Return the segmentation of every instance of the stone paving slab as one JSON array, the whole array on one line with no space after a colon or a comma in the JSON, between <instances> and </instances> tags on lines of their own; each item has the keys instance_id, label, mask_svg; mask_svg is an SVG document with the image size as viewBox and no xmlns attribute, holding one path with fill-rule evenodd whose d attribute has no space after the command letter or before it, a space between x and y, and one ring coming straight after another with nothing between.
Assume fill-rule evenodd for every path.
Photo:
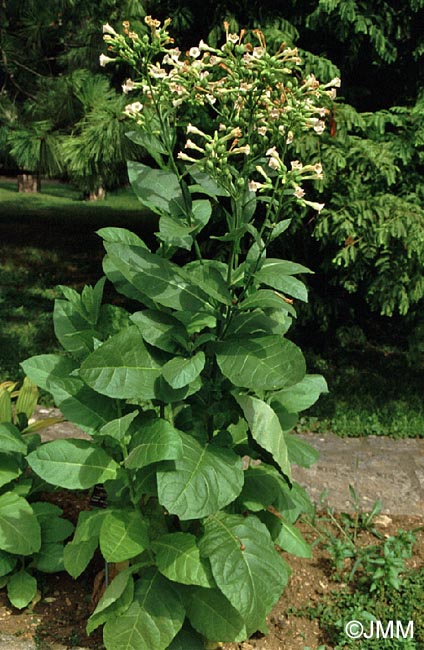
<instances>
[{"instance_id":1,"label":"stone paving slab","mask_svg":"<svg viewBox=\"0 0 424 650\"><path fill-rule=\"evenodd\" d=\"M313 445L320 453L320 460L309 469L293 467L293 478L305 487L313 501L319 503L324 490L329 492L325 503L339 511L352 510L349 492L349 485L353 486L360 500L361 507L365 510L370 510L378 497L382 499L382 512L395 515L424 515L424 438L398 440L377 436L371 436L360 438L341 438L332 433L320 434L301 434L299 437ZM42 434L43 440L51 440L61 437L88 437L78 428L66 421L48 428ZM38 408L37 418L60 415L58 410Z\"/></svg>"},{"instance_id":2,"label":"stone paving slab","mask_svg":"<svg viewBox=\"0 0 424 650\"><path fill-rule=\"evenodd\" d=\"M342 438L330 433L324 435L316 434L304 434L299 436L320 451L320 460L309 469L295 467L293 473L294 478L305 487L313 500L319 503L321 494L328 490L327 504L339 511L352 509L349 491L349 484L353 486L359 498L361 506L364 510L370 510L379 497L382 501L382 512L394 515L417 515L424 516L424 439L410 439L398 440L377 436L371 436L360 438Z\"/></svg>"}]
</instances>

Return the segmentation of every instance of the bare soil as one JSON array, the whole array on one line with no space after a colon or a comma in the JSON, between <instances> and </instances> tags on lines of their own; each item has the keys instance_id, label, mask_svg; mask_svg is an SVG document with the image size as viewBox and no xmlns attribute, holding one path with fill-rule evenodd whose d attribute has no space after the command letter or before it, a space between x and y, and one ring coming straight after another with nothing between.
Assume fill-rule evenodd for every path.
<instances>
[{"instance_id":1,"label":"bare soil","mask_svg":"<svg viewBox=\"0 0 424 650\"><path fill-rule=\"evenodd\" d=\"M90 601L96 576L102 569L101 557L96 557L82 578L75 581L65 573L58 575L44 575L40 581L40 596L37 602L22 612L10 606L4 589L0 591L0 629L2 633L17 635L21 638L34 639L41 650L59 650L79 646L95 650L103 649L101 630L97 630L88 638L85 633L86 620L90 614ZM329 554L319 546L315 545L312 559L303 559L282 553L292 568L292 575L288 586L269 617L269 633L265 636L257 635L242 644L219 644L223 650L302 650L306 647L316 648L323 643L328 650L333 650L325 630L319 628L317 622L306 618L287 614L288 608L300 608L309 604L316 604L333 590L346 588L346 585L334 582ZM416 517L392 516L379 530L386 536L396 534L399 529L408 530L424 525L424 518ZM87 506L86 497L66 502L63 495L48 496L63 508L66 516L76 521L79 511ZM418 569L424 566L424 529L418 533L413 556L407 563L408 567ZM302 533L312 544L317 535L305 524L299 524ZM360 534L359 543L364 544L375 543L376 539L368 532Z\"/></svg>"}]
</instances>

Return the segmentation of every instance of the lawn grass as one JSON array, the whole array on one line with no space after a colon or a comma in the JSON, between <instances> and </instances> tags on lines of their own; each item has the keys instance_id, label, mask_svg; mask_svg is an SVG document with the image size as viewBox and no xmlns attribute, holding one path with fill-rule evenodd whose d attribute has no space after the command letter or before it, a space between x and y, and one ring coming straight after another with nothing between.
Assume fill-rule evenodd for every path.
<instances>
[{"instance_id":1,"label":"lawn grass","mask_svg":"<svg viewBox=\"0 0 424 650\"><path fill-rule=\"evenodd\" d=\"M80 291L85 284L95 283L102 275L102 260L104 253L102 242L95 231L104 226L116 226L127 227L148 239L157 226L157 218L143 208L130 188L108 193L105 201L90 202L79 200L79 193L67 184L43 182L41 194L18 194L16 181L1 180L0 185L0 380L22 378L19 362L35 354L48 353L57 350L53 329L52 318L53 302L60 294L57 285L66 284Z\"/></svg>"}]
</instances>

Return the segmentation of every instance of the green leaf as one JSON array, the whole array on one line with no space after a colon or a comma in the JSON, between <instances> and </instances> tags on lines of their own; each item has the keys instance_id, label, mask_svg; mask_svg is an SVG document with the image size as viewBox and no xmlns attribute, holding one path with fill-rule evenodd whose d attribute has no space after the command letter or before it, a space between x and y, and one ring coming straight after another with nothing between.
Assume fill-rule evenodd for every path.
<instances>
[{"instance_id":1,"label":"green leaf","mask_svg":"<svg viewBox=\"0 0 424 650\"><path fill-rule=\"evenodd\" d=\"M242 409L249 426L252 436L261 447L270 453L283 472L290 478L291 476L291 469L288 457L288 453L284 435L279 422L277 415L269 405L260 399L246 395L235 395L235 398Z\"/></svg>"},{"instance_id":2,"label":"green leaf","mask_svg":"<svg viewBox=\"0 0 424 650\"><path fill-rule=\"evenodd\" d=\"M30 378L38 386L49 392L51 392L57 404L76 392L81 388L82 384L81 380L70 375L78 367L74 361L56 354L46 354L32 357L20 364L24 371Z\"/></svg>"},{"instance_id":3,"label":"green leaf","mask_svg":"<svg viewBox=\"0 0 424 650\"><path fill-rule=\"evenodd\" d=\"M197 585L205 587L212 587L214 584L210 568L206 561L201 559L195 536L189 533L178 532L163 535L152 543L152 548L156 554L157 567L162 574L169 579L176 582L188 585Z\"/></svg>"},{"instance_id":4,"label":"green leaf","mask_svg":"<svg viewBox=\"0 0 424 650\"><path fill-rule=\"evenodd\" d=\"M15 408L17 416L21 413L25 414L26 418L30 419L36 407L38 399L38 387L27 377L25 377L21 388L20 388Z\"/></svg>"},{"instance_id":5,"label":"green leaf","mask_svg":"<svg viewBox=\"0 0 424 650\"><path fill-rule=\"evenodd\" d=\"M18 555L30 555L40 549L41 541L40 525L30 505L24 498L11 493L7 493L0 496L0 549Z\"/></svg>"},{"instance_id":6,"label":"green leaf","mask_svg":"<svg viewBox=\"0 0 424 650\"><path fill-rule=\"evenodd\" d=\"M7 585L7 591L9 599L13 606L19 609L23 609L32 601L36 594L37 590L37 580L26 571L19 571L10 578Z\"/></svg>"},{"instance_id":7,"label":"green leaf","mask_svg":"<svg viewBox=\"0 0 424 650\"><path fill-rule=\"evenodd\" d=\"M27 451L27 445L20 433L19 429L10 422L5 422L0 424L0 448L2 452L13 452L21 454L25 454Z\"/></svg>"},{"instance_id":8,"label":"green leaf","mask_svg":"<svg viewBox=\"0 0 424 650\"><path fill-rule=\"evenodd\" d=\"M132 575L135 566L132 566L119 572L106 589L95 610L88 620L87 627L87 634L91 634L96 628L114 616L118 616L126 611L133 601L134 593L134 581Z\"/></svg>"},{"instance_id":9,"label":"green leaf","mask_svg":"<svg viewBox=\"0 0 424 650\"><path fill-rule=\"evenodd\" d=\"M169 314L149 309L141 311L134 313L131 317L131 321L137 325L143 338L147 343L167 352L174 353L179 353L182 347L187 347L188 339L187 333L183 325L175 318Z\"/></svg>"},{"instance_id":10,"label":"green leaf","mask_svg":"<svg viewBox=\"0 0 424 650\"><path fill-rule=\"evenodd\" d=\"M104 642L108 650L166 650L182 626L185 617L185 613L179 597L172 587L172 583L167 580L157 571L153 569L148 569L143 572L143 577L136 583L134 593L134 601L123 614L106 622L104 629Z\"/></svg>"},{"instance_id":11,"label":"green leaf","mask_svg":"<svg viewBox=\"0 0 424 650\"><path fill-rule=\"evenodd\" d=\"M191 186L190 189L192 192L196 191L201 191L205 194L212 197L221 196L228 196L228 191L223 188L224 187L218 185L211 177L194 164L189 167L189 172L192 177L196 182L198 186Z\"/></svg>"},{"instance_id":12,"label":"green leaf","mask_svg":"<svg viewBox=\"0 0 424 650\"><path fill-rule=\"evenodd\" d=\"M247 631L251 633L262 627L265 619L273 605L277 602L289 578L290 569L276 551L266 526L253 516L245 517L238 515L231 515L221 512L209 517L205 524L205 533L200 542L200 552L210 560L213 575L219 588L246 622Z\"/></svg>"},{"instance_id":13,"label":"green leaf","mask_svg":"<svg viewBox=\"0 0 424 650\"><path fill-rule=\"evenodd\" d=\"M248 636L245 624L240 614L231 604L219 589L208 589L200 587L195 587L190 589L190 593L186 603L187 615L194 629L208 639L219 639L224 642L239 641L245 640Z\"/></svg>"},{"instance_id":14,"label":"green leaf","mask_svg":"<svg viewBox=\"0 0 424 650\"><path fill-rule=\"evenodd\" d=\"M242 489L244 477L241 458L229 449L219 447L213 443L202 444L190 435L180 432L183 443L183 457L175 461L175 469L157 472L159 502L171 513L177 515L183 520L201 518L215 512L229 504L238 496Z\"/></svg>"},{"instance_id":15,"label":"green leaf","mask_svg":"<svg viewBox=\"0 0 424 650\"><path fill-rule=\"evenodd\" d=\"M0 487L9 483L21 475L22 471L19 464L15 458L11 454L7 453L0 453Z\"/></svg>"},{"instance_id":16,"label":"green leaf","mask_svg":"<svg viewBox=\"0 0 424 650\"><path fill-rule=\"evenodd\" d=\"M5 576L13 570L17 563L17 558L8 553L0 550L0 577Z\"/></svg>"},{"instance_id":17,"label":"green leaf","mask_svg":"<svg viewBox=\"0 0 424 650\"><path fill-rule=\"evenodd\" d=\"M140 247L131 246L120 244L106 244L108 255L113 265L137 291L145 295L151 301L173 309L197 312L203 310L210 311L214 310L208 295L194 284L192 284L187 276L179 266L167 260Z\"/></svg>"},{"instance_id":18,"label":"green leaf","mask_svg":"<svg viewBox=\"0 0 424 650\"><path fill-rule=\"evenodd\" d=\"M63 554L64 566L67 572L75 579L85 570L93 556L98 546L98 540L94 537L84 541L77 542L74 540L65 545Z\"/></svg>"},{"instance_id":19,"label":"green leaf","mask_svg":"<svg viewBox=\"0 0 424 650\"><path fill-rule=\"evenodd\" d=\"M72 534L74 530L74 527L72 523L66 519L60 517L62 510L52 504L44 502L36 502L31 504L32 509L38 520L41 528L42 544L61 542Z\"/></svg>"},{"instance_id":20,"label":"green leaf","mask_svg":"<svg viewBox=\"0 0 424 650\"><path fill-rule=\"evenodd\" d=\"M172 642L168 648L168 650L204 650L204 646L205 647L203 638L197 634L194 630L190 630L182 629L177 635Z\"/></svg>"},{"instance_id":21,"label":"green leaf","mask_svg":"<svg viewBox=\"0 0 424 650\"><path fill-rule=\"evenodd\" d=\"M184 265L184 271L193 283L198 286L213 299L222 304L232 305L232 298L222 272L226 273L227 266L215 260L197 260Z\"/></svg>"},{"instance_id":22,"label":"green leaf","mask_svg":"<svg viewBox=\"0 0 424 650\"><path fill-rule=\"evenodd\" d=\"M211 204L209 200L201 199L195 199L192 204L192 213L194 224L196 228L196 232L200 232L201 229L206 226L210 219L212 212L212 208Z\"/></svg>"},{"instance_id":23,"label":"green leaf","mask_svg":"<svg viewBox=\"0 0 424 650\"><path fill-rule=\"evenodd\" d=\"M272 401L277 401L290 412L298 412L307 409L314 404L322 393L328 392L327 384L324 378L320 375L306 375L303 379L297 383L276 393L272 397Z\"/></svg>"},{"instance_id":24,"label":"green leaf","mask_svg":"<svg viewBox=\"0 0 424 650\"><path fill-rule=\"evenodd\" d=\"M84 359L94 348L94 340L97 335L97 333L77 311L72 303L62 300L57 299L55 302L53 316L55 335L65 350L66 350L77 359Z\"/></svg>"},{"instance_id":25,"label":"green leaf","mask_svg":"<svg viewBox=\"0 0 424 650\"><path fill-rule=\"evenodd\" d=\"M117 440L122 441L125 437L132 423L139 413L138 409L131 412L119 418L111 420L100 429L99 434L103 436L108 436Z\"/></svg>"},{"instance_id":26,"label":"green leaf","mask_svg":"<svg viewBox=\"0 0 424 650\"><path fill-rule=\"evenodd\" d=\"M102 394L116 398L132 398L151 399L155 397L154 385L160 374L161 363L148 351L137 326L130 326L107 341L86 358L81 367L80 374L90 387Z\"/></svg>"},{"instance_id":27,"label":"green leaf","mask_svg":"<svg viewBox=\"0 0 424 650\"><path fill-rule=\"evenodd\" d=\"M244 299L238 306L239 310L258 309L267 309L282 310L296 317L296 312L291 303L284 296L274 291L261 289L256 291L251 295Z\"/></svg>"},{"instance_id":28,"label":"green leaf","mask_svg":"<svg viewBox=\"0 0 424 650\"><path fill-rule=\"evenodd\" d=\"M286 260L282 260L277 258L267 258L263 263L260 270L257 272L256 277L265 283L270 284L267 280L271 281L274 278L285 275L292 275L306 273L311 274L315 273L308 268L300 264Z\"/></svg>"},{"instance_id":29,"label":"green leaf","mask_svg":"<svg viewBox=\"0 0 424 650\"><path fill-rule=\"evenodd\" d=\"M272 229L271 240L269 241L272 241L278 237L284 232L287 230L290 225L292 220L291 219L281 220L278 224L272 224Z\"/></svg>"},{"instance_id":30,"label":"green leaf","mask_svg":"<svg viewBox=\"0 0 424 650\"><path fill-rule=\"evenodd\" d=\"M153 133L146 131L136 130L138 131L130 131L125 134L130 140L139 145L145 148L155 161L160 165L162 161L161 156L167 153L162 144L159 138L156 137Z\"/></svg>"},{"instance_id":31,"label":"green leaf","mask_svg":"<svg viewBox=\"0 0 424 650\"><path fill-rule=\"evenodd\" d=\"M293 525L283 520L279 520L281 528L278 536L274 539L274 543L281 547L284 550L298 557L307 558L312 558L312 553L311 546L305 540L297 528Z\"/></svg>"},{"instance_id":32,"label":"green leaf","mask_svg":"<svg viewBox=\"0 0 424 650\"><path fill-rule=\"evenodd\" d=\"M62 439L46 443L27 456L28 463L35 473L48 483L69 489L85 489L105 481L114 479L118 468L117 463L101 449L94 446L90 441L77 439Z\"/></svg>"},{"instance_id":33,"label":"green leaf","mask_svg":"<svg viewBox=\"0 0 424 650\"><path fill-rule=\"evenodd\" d=\"M132 558L141 553L149 547L148 526L146 521L138 511L128 510L121 510L108 513L104 519L100 532L100 549L104 558L108 562L121 562Z\"/></svg>"},{"instance_id":34,"label":"green leaf","mask_svg":"<svg viewBox=\"0 0 424 650\"><path fill-rule=\"evenodd\" d=\"M255 512L262 510L273 504L277 501L281 486L282 478L275 469L262 463L261 465L250 467L245 471L245 477L243 489L239 498L245 509Z\"/></svg>"},{"instance_id":35,"label":"green leaf","mask_svg":"<svg viewBox=\"0 0 424 650\"><path fill-rule=\"evenodd\" d=\"M128 266L125 262L118 257L114 257L111 255L106 255L103 259L103 271L107 277L114 286L117 291L129 298L140 302L149 307L154 307L154 305L148 298L143 291L134 286L133 279L135 274Z\"/></svg>"},{"instance_id":36,"label":"green leaf","mask_svg":"<svg viewBox=\"0 0 424 650\"><path fill-rule=\"evenodd\" d=\"M205 356L204 352L200 351L191 357L186 358L182 357L175 357L166 363L162 369L162 374L165 379L172 388L177 389L182 388L189 384L197 378L203 370L205 363Z\"/></svg>"},{"instance_id":37,"label":"green leaf","mask_svg":"<svg viewBox=\"0 0 424 650\"><path fill-rule=\"evenodd\" d=\"M164 460L175 460L183 457L183 447L180 433L165 420L161 419L157 419L142 426L141 431L134 435L131 442L132 448L125 462L125 466L131 469L144 467L150 464Z\"/></svg>"},{"instance_id":38,"label":"green leaf","mask_svg":"<svg viewBox=\"0 0 424 650\"><path fill-rule=\"evenodd\" d=\"M139 236L132 232L127 229L118 227L104 227L95 232L105 241L111 243L122 243L130 245L140 246L147 249L146 245Z\"/></svg>"},{"instance_id":39,"label":"green leaf","mask_svg":"<svg viewBox=\"0 0 424 650\"><path fill-rule=\"evenodd\" d=\"M163 170L151 168L141 163L133 161L128 161L128 174L131 185L141 203L156 213L169 212L169 203L178 197L182 197L181 188L178 178L174 173Z\"/></svg>"},{"instance_id":40,"label":"green leaf","mask_svg":"<svg viewBox=\"0 0 424 650\"><path fill-rule=\"evenodd\" d=\"M0 422L12 422L13 413L12 408L12 403L9 391L0 386Z\"/></svg>"},{"instance_id":41,"label":"green leaf","mask_svg":"<svg viewBox=\"0 0 424 650\"><path fill-rule=\"evenodd\" d=\"M316 462L319 458L320 454L314 447L298 437L290 434L285 434L285 436L288 452L290 462L299 466L308 468Z\"/></svg>"},{"instance_id":42,"label":"green leaf","mask_svg":"<svg viewBox=\"0 0 424 650\"><path fill-rule=\"evenodd\" d=\"M88 541L94 539L98 541L101 529L104 519L108 512L107 510L102 509L98 510L83 511L79 513L77 527L74 536L73 541L78 543Z\"/></svg>"},{"instance_id":43,"label":"green leaf","mask_svg":"<svg viewBox=\"0 0 424 650\"><path fill-rule=\"evenodd\" d=\"M230 339L216 345L216 358L222 373L236 386L250 388L256 390L274 390L292 385L300 381L305 373L305 362L301 350L293 343L277 335L261 337Z\"/></svg>"},{"instance_id":44,"label":"green leaf","mask_svg":"<svg viewBox=\"0 0 424 650\"><path fill-rule=\"evenodd\" d=\"M190 251L193 244L193 237L192 235L193 227L188 227L182 217L178 217L167 214L163 214L160 218L159 223L159 232L157 235L159 239L169 245L179 247L184 249Z\"/></svg>"},{"instance_id":45,"label":"green leaf","mask_svg":"<svg viewBox=\"0 0 424 650\"><path fill-rule=\"evenodd\" d=\"M40 550L40 551L34 555L31 565L39 571L47 573L56 573L64 570L64 560L63 562L64 546L60 543L44 543L44 540Z\"/></svg>"}]
</instances>

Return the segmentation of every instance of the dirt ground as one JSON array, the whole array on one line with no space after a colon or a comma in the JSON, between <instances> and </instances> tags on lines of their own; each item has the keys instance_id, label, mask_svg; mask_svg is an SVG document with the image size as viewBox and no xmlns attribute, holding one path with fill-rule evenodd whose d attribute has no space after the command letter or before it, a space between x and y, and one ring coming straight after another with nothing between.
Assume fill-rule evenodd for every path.
<instances>
[{"instance_id":1,"label":"dirt ground","mask_svg":"<svg viewBox=\"0 0 424 650\"><path fill-rule=\"evenodd\" d=\"M21 638L32 638L38 643L41 650L58 650L65 647L82 646L95 650L103 649L100 629L88 638L85 633L85 626L89 611L89 604L95 575L103 567L99 558L92 562L85 575L76 581L66 574L46 576L40 586L40 599L31 607L20 612L9 605L4 590L0 591L0 629L2 633L17 635ZM327 650L333 650L326 637L326 630L319 629L317 622L305 618L286 614L289 607L299 608L308 604L315 604L333 589L343 587L332 581L332 573L328 553L318 545L314 547L312 560L302 559L282 553L292 567L292 576L287 588L269 617L269 633L265 636L258 636L238 645L226 643L219 646L223 650L303 650L308 647L314 649L325 643ZM379 529L384 536L396 534L399 529L408 530L424 525L424 518L394 516ZM424 568L424 529L417 533L417 542L414 547L414 556L406 562L409 568ZM313 542L316 536L306 524L300 524L300 529L307 540ZM360 543L376 543L375 537L363 532ZM78 510L87 505L82 501L77 503L73 515L75 520ZM66 504L61 503L67 512Z\"/></svg>"}]
</instances>

